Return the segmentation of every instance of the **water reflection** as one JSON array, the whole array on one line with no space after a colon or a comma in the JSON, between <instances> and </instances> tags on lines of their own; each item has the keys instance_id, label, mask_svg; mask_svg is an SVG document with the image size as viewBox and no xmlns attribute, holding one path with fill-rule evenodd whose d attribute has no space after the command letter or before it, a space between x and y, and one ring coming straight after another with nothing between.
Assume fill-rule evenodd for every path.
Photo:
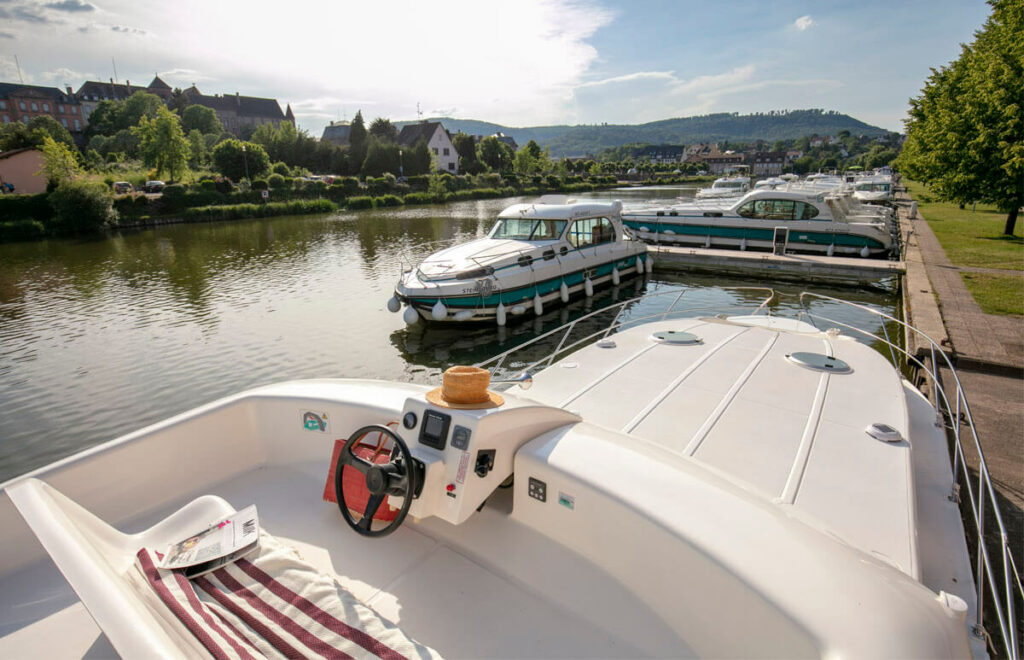
<instances>
[{"instance_id":1,"label":"water reflection","mask_svg":"<svg viewBox=\"0 0 1024 660\"><path fill-rule=\"evenodd\" d=\"M71 453L212 400L255 385L296 378L351 377L435 382L447 365L478 362L584 314L635 294L633 281L502 330L488 325L471 328L405 327L400 315L388 313L384 307L403 264L414 263L438 248L486 234L499 210L516 201L506 199L351 213L160 227L91 241L54 241L0 245L0 481ZM744 281L657 274L647 283L634 279L646 291L709 286L686 294L695 301L754 301L719 288ZM689 194L685 188L601 192L586 197L635 201ZM853 292L853 297L888 310L896 309L891 294ZM794 303L779 301L773 309L779 313Z\"/></svg>"}]
</instances>

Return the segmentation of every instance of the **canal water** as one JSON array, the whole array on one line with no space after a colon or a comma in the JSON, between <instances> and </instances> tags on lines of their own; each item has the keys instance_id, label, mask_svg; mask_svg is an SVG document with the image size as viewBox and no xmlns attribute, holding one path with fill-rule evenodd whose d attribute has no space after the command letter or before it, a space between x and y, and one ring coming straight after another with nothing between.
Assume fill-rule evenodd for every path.
<instances>
[{"instance_id":1,"label":"canal water","mask_svg":"<svg viewBox=\"0 0 1024 660\"><path fill-rule=\"evenodd\" d=\"M768 286L779 294L770 307L775 314L798 308L800 287L765 282L657 272L645 281L634 280L585 300L504 329L488 326L465 328L405 327L400 314L389 313L385 307L400 271L438 248L485 235L499 210L520 199L502 199L429 206L211 224L171 225L94 240L68 240L0 245L0 482L75 452L245 388L294 378L371 378L436 383L447 366L476 363L590 311L648 291L687 291L679 306L730 304L755 306L763 294L728 287ZM634 202L693 195L693 188L645 188L592 193L579 197ZM897 304L895 291L814 288L894 314ZM816 300L811 309L859 325L877 325L872 315ZM656 311L676 296L663 296L645 306L628 310L633 315Z\"/></svg>"}]
</instances>

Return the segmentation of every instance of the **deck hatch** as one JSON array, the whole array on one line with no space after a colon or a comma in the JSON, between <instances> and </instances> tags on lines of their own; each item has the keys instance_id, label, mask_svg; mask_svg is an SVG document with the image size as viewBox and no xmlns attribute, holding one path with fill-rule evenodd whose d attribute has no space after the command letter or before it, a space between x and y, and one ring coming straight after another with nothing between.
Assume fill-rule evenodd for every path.
<instances>
[{"instance_id":1,"label":"deck hatch","mask_svg":"<svg viewBox=\"0 0 1024 660\"><path fill-rule=\"evenodd\" d=\"M689 345L701 343L702 339L693 333L682 331L660 331L652 334L652 338L660 343L673 344Z\"/></svg>"},{"instance_id":2,"label":"deck hatch","mask_svg":"<svg viewBox=\"0 0 1024 660\"><path fill-rule=\"evenodd\" d=\"M845 362L835 357L819 353L807 352L795 352L786 355L787 359L796 364L809 369L829 373L838 373L843 374L852 372L851 367Z\"/></svg>"}]
</instances>

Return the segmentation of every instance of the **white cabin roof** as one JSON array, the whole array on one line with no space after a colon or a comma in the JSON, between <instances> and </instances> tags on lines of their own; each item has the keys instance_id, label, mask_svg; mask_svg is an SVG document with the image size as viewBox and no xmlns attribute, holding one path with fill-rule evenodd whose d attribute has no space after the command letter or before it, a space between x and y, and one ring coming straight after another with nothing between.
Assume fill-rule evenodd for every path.
<instances>
[{"instance_id":1,"label":"white cabin roof","mask_svg":"<svg viewBox=\"0 0 1024 660\"><path fill-rule=\"evenodd\" d=\"M556 204L534 203L515 204L505 209L499 214L498 218L515 218L520 217L536 219L570 219L590 217L617 217L623 207L620 201L616 200L610 203L597 203L593 202Z\"/></svg>"}]
</instances>

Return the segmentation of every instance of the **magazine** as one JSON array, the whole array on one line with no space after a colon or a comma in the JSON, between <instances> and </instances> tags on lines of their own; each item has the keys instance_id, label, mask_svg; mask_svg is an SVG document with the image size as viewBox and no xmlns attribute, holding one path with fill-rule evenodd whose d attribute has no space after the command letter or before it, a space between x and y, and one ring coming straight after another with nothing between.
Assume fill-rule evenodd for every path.
<instances>
[{"instance_id":1,"label":"magazine","mask_svg":"<svg viewBox=\"0 0 1024 660\"><path fill-rule=\"evenodd\" d=\"M184 573L188 578L196 577L232 562L250 553L258 547L259 527L256 506L252 505L217 522L189 537L169 546L159 567L166 570L175 570L184 569Z\"/></svg>"}]
</instances>

